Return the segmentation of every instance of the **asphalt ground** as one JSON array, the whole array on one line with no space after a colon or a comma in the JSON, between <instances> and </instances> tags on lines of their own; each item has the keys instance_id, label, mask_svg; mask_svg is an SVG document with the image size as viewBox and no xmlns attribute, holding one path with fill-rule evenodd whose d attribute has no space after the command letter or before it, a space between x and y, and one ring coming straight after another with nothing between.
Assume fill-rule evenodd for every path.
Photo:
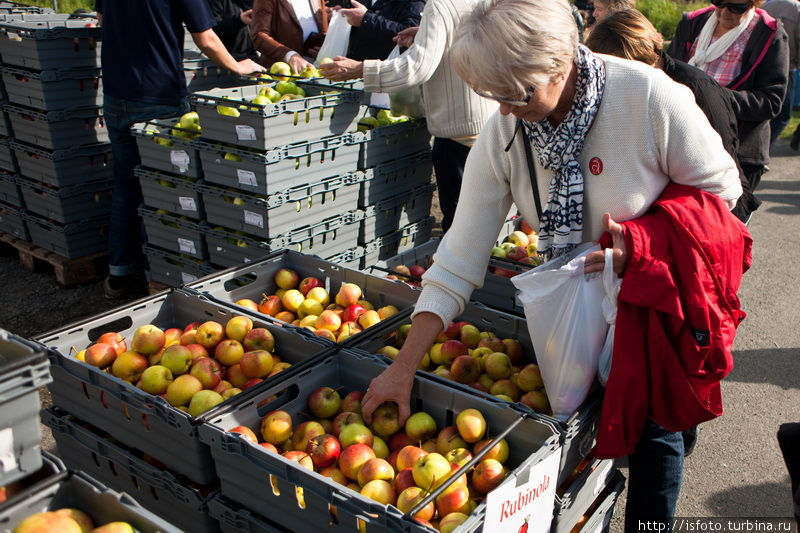
<instances>
[{"instance_id":1,"label":"asphalt ground","mask_svg":"<svg viewBox=\"0 0 800 533\"><path fill-rule=\"evenodd\" d=\"M749 225L754 238L753 268L745 275L740 292L742 305L748 316L739 329L734 352L735 369L723 383L725 414L718 419L702 425L697 448L687 460L677 515L684 517L792 517L789 481L775 436L780 423L800 420L800 260L800 182L798 153L790 151L787 140L780 140L774 150L769 172L764 176L758 195L764 202ZM70 289L59 288L51 271L32 273L22 269L13 250L0 245L0 327L25 337L31 337L80 319L90 317L121 304L104 300L100 282ZM623 493L612 523L612 532L621 531L625 497ZM53 441L44 427L43 447L53 449ZM49 395L42 391L43 406L49 404Z\"/></svg>"}]
</instances>

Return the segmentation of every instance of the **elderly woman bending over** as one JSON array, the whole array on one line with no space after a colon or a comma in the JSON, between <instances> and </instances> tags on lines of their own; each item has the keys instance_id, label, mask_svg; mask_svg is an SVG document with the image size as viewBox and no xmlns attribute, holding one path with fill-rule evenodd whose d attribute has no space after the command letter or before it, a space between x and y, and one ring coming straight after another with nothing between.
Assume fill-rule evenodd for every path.
<instances>
[{"instance_id":1,"label":"elderly woman bending over","mask_svg":"<svg viewBox=\"0 0 800 533\"><path fill-rule=\"evenodd\" d=\"M737 167L688 90L647 65L613 57L596 55L578 43L578 32L567 0L492 0L479 6L463 21L451 54L456 70L476 93L499 102L499 110L489 119L467 161L463 185L453 225L443 239L433 265L424 276L423 289L413 314L413 327L394 363L371 383L362 406L368 420L376 407L387 400L398 404L402 421L409 415L409 402L415 369L441 329L461 313L473 290L483 284L490 250L513 201L525 219L538 225L540 250L552 256L563 254L581 243L597 239L608 229L614 240L614 270L621 273L627 260L620 223L644 215L671 181L718 195L730 209L741 193ZM674 511L682 477L683 445L681 434L647 423L631 460L628 519L643 518L667 521ZM603 269L603 252L587 257L586 272ZM530 169L525 146L531 147Z\"/></svg>"}]
</instances>

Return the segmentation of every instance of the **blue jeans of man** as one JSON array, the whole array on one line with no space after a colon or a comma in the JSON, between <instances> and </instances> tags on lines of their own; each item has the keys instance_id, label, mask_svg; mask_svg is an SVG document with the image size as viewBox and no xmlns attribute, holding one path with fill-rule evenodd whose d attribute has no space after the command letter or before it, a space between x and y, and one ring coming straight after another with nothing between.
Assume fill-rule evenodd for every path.
<instances>
[{"instance_id":1,"label":"blue jeans of man","mask_svg":"<svg viewBox=\"0 0 800 533\"><path fill-rule=\"evenodd\" d=\"M180 115L189 111L188 99L184 98L178 105L163 105L120 99L105 94L104 101L104 117L112 148L114 171L114 180L111 204L111 214L109 232L109 273L114 276L126 276L135 274L141 265L141 225L137 210L142 200L141 188L133 172L140 159L135 139L130 131L131 126L136 123L157 118Z\"/></svg>"},{"instance_id":2,"label":"blue jeans of man","mask_svg":"<svg viewBox=\"0 0 800 533\"><path fill-rule=\"evenodd\" d=\"M772 146L789 122L791 118L792 111L795 103L794 96L795 79L796 75L794 70L790 70L788 78L787 90L780 113L770 121L771 135L770 143Z\"/></svg>"},{"instance_id":3,"label":"blue jeans of man","mask_svg":"<svg viewBox=\"0 0 800 533\"><path fill-rule=\"evenodd\" d=\"M684 460L684 442L681 432L671 432L648 420L633 454L629 456L629 473L625 520L625 533L632 533L646 530L648 523L664 524L664 528L658 531L669 531L676 508L681 485ZM651 524L649 531L655 529Z\"/></svg>"}]
</instances>

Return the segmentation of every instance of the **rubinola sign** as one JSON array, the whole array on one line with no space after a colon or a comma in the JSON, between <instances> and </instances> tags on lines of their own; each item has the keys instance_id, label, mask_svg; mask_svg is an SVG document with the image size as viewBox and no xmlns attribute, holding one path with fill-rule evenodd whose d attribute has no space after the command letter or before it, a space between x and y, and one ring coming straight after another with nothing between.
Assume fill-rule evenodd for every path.
<instances>
[{"instance_id":1,"label":"rubinola sign","mask_svg":"<svg viewBox=\"0 0 800 533\"><path fill-rule=\"evenodd\" d=\"M487 495L487 510L483 529L483 533L546 533L550 531L554 507L556 487L562 449L559 447L530 469L510 477L501 485Z\"/></svg>"}]
</instances>

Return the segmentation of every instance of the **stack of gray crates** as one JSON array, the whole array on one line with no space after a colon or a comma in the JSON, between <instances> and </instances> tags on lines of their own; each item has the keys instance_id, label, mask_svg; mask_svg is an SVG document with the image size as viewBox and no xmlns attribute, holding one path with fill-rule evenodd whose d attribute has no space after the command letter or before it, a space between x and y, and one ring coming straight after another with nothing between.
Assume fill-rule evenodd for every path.
<instances>
[{"instance_id":1,"label":"stack of gray crates","mask_svg":"<svg viewBox=\"0 0 800 533\"><path fill-rule=\"evenodd\" d=\"M379 127L366 131L367 140L363 143L359 159L359 167L366 175L359 198L359 206L364 212L359 235L359 244L366 249L360 267L364 269L411 249L429 240L435 219L430 214L435 185L432 181L432 165L430 149L430 135L423 121L413 120ZM379 110L371 108L368 113L376 114Z\"/></svg>"},{"instance_id":2,"label":"stack of gray crates","mask_svg":"<svg viewBox=\"0 0 800 533\"><path fill-rule=\"evenodd\" d=\"M11 192L10 180L15 182L20 217L25 224L20 236L28 237L32 243L66 258L73 259L101 252L106 248L112 177L111 150L103 120L100 60L100 31L93 16L73 18L59 14L32 14L0 22L0 55L2 59L0 70L6 96L3 107L6 138L0 145L0 165L6 166L12 177L5 176L6 192Z\"/></svg>"}]
</instances>

